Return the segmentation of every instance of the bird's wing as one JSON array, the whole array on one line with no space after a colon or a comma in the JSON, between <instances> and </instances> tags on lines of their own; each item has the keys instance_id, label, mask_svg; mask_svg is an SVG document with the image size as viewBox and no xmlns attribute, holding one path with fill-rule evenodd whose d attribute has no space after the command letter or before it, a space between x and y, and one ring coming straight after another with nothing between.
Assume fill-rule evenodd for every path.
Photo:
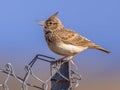
<instances>
[{"instance_id":1,"label":"bird's wing","mask_svg":"<svg viewBox=\"0 0 120 90\"><path fill-rule=\"evenodd\" d=\"M64 28L63 30L59 30L59 33L57 33L58 37L62 40L61 41L67 44L72 44L73 45L86 47L90 47L93 48L91 47L96 45L95 44L91 42L91 41L86 38L71 30L66 29Z\"/></svg>"},{"instance_id":2,"label":"bird's wing","mask_svg":"<svg viewBox=\"0 0 120 90\"><path fill-rule=\"evenodd\" d=\"M55 35L58 35L59 39L61 39L62 42L66 44L69 44L79 46L91 48L94 48L107 53L109 53L111 52L107 50L92 42L86 38L71 30L66 29L64 28L63 30L59 30L59 32Z\"/></svg>"}]
</instances>

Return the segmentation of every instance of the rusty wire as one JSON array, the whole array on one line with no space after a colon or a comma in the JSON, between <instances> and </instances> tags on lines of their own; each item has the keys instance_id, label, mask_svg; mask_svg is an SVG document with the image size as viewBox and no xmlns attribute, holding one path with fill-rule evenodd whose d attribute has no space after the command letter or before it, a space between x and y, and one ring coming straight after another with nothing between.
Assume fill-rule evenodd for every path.
<instances>
[{"instance_id":1,"label":"rusty wire","mask_svg":"<svg viewBox=\"0 0 120 90\"><path fill-rule=\"evenodd\" d=\"M40 60L50 63L54 61L56 61L56 59L52 57L47 56L45 55L37 54L29 64L25 66L25 69L26 73L24 77L25 78L21 78L21 77L16 75L14 71L14 69L11 63L9 63L5 65L5 69L0 69L0 72L5 73L7 75L5 81L4 79L4 83L2 84L0 83L0 90L2 90L1 88L3 88L3 90L10 90L9 89L8 82L10 78L10 77L14 77L21 85L22 83L21 90L28 90L28 87L32 87L40 90L49 90L48 85L48 84L53 76L57 73L63 78L68 81L69 81L69 78L68 78L61 74L59 70L62 65L63 64L67 61L64 60L61 64L58 65L60 66L55 67L53 74L54 72L54 74L50 76L49 77L48 79L44 81L40 79L40 78L35 75L32 69L33 65L37 62L36 61ZM73 83L76 88L79 84L79 80L81 80L81 76L76 72L75 73L72 69L70 72L71 72L71 75L70 75L72 79L72 82L67 90L71 90L71 88L73 87ZM39 81L41 84L42 82L42 86L37 86L33 84L28 83L27 81L29 80L30 76L31 76L35 79Z\"/></svg>"}]
</instances>

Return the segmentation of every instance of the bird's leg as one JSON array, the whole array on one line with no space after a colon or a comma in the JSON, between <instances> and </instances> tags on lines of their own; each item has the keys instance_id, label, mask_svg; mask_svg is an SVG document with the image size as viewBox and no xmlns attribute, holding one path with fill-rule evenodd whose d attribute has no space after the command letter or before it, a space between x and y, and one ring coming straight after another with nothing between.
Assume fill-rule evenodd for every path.
<instances>
[{"instance_id":1,"label":"bird's leg","mask_svg":"<svg viewBox=\"0 0 120 90\"><path fill-rule=\"evenodd\" d=\"M69 57L67 56L65 56L57 60L57 64L61 64L64 60L66 57Z\"/></svg>"},{"instance_id":2,"label":"bird's leg","mask_svg":"<svg viewBox=\"0 0 120 90\"><path fill-rule=\"evenodd\" d=\"M71 62L75 67L77 71L77 66L72 59L73 57L74 56L71 56L67 57L66 61L69 62Z\"/></svg>"},{"instance_id":3,"label":"bird's leg","mask_svg":"<svg viewBox=\"0 0 120 90\"><path fill-rule=\"evenodd\" d=\"M74 66L75 64L72 59L73 57L74 56L70 56L66 58L66 61L69 62L71 62Z\"/></svg>"}]
</instances>

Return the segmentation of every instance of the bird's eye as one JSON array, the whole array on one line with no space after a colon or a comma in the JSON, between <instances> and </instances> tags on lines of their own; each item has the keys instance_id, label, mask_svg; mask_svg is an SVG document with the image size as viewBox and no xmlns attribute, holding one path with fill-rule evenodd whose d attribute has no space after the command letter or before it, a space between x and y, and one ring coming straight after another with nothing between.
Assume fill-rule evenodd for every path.
<instances>
[{"instance_id":1,"label":"bird's eye","mask_svg":"<svg viewBox=\"0 0 120 90\"><path fill-rule=\"evenodd\" d=\"M51 25L52 23L53 22L48 23Z\"/></svg>"}]
</instances>

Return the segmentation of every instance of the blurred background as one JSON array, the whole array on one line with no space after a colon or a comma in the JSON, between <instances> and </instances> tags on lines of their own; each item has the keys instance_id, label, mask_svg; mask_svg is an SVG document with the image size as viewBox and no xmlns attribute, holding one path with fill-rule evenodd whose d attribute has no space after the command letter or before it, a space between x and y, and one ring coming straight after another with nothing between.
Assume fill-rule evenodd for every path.
<instances>
[{"instance_id":1,"label":"blurred background","mask_svg":"<svg viewBox=\"0 0 120 90\"><path fill-rule=\"evenodd\" d=\"M111 53L109 54L104 53L97 50L87 50L79 54L74 57L74 62L77 64L78 68L78 72L82 75L82 79L80 82L80 86L75 90L120 90L120 39L119 41L120 35L120 1L118 0L63 0L59 0L55 1L49 0L1 0L0 3L0 68L4 68L5 64L10 62L13 66L17 75L21 76L24 75L25 71L24 70L24 66L30 62L36 54L44 54L55 58L57 59L62 57L60 56L59 56L50 51L45 41L43 33L43 28L37 24L37 20L44 20L46 19L54 13L58 11L59 11L59 15L58 16L66 27L73 30L86 37L94 42L111 51ZM49 64L48 64L44 62L38 62L35 66L34 71L39 77L44 79L45 80L50 73L49 72ZM0 83L2 83L3 79L1 74L0 81ZM10 83L12 88L13 85L14 87L14 83Z\"/></svg>"}]
</instances>

